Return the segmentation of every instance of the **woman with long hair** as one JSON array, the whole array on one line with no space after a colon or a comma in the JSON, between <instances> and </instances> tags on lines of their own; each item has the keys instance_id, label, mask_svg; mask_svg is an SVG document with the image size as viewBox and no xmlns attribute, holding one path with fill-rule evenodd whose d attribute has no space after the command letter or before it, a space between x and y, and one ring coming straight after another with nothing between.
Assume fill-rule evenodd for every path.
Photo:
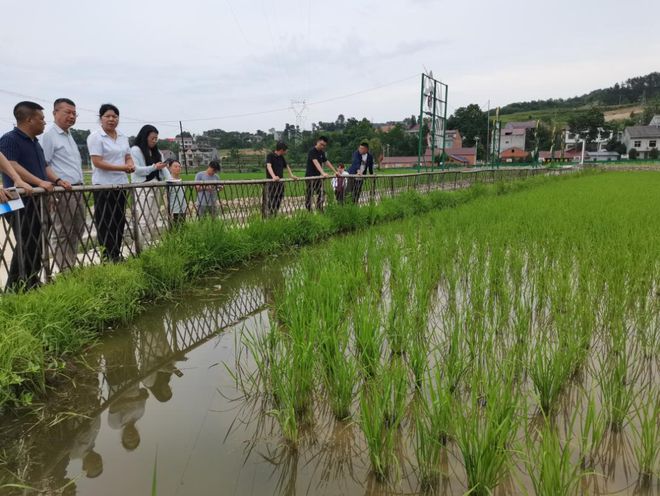
<instances>
[{"instance_id":1,"label":"woman with long hair","mask_svg":"<svg viewBox=\"0 0 660 496\"><path fill-rule=\"evenodd\" d=\"M93 167L92 181L93 185L121 185L128 184L128 173L134 172L135 168L130 152L128 137L117 129L119 122L119 111L117 107L111 104L102 104L99 111L100 129L91 133L87 139L87 143ZM125 210L127 195L126 190L114 188L94 191L94 219L102 257L107 260L118 261L122 259L122 246L125 223Z\"/></svg>"},{"instance_id":2,"label":"woman with long hair","mask_svg":"<svg viewBox=\"0 0 660 496\"><path fill-rule=\"evenodd\" d=\"M141 128L130 151L135 167L135 171L131 177L132 183L145 183L155 181L159 182L169 180L171 176L161 153L158 148L158 129L152 125L147 124ZM161 190L153 187L144 187L135 190L136 213L140 226L138 236L139 242L142 247L154 238L159 226L164 224L163 220L160 215L160 206L162 199Z\"/></svg>"}]
</instances>

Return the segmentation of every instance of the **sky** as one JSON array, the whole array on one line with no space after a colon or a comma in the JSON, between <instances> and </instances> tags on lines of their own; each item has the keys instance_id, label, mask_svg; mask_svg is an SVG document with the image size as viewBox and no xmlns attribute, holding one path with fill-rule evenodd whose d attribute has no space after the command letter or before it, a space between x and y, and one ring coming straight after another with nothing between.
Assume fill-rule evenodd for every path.
<instances>
[{"instance_id":1,"label":"sky","mask_svg":"<svg viewBox=\"0 0 660 496\"><path fill-rule=\"evenodd\" d=\"M0 133L13 127L12 107L20 100L32 100L44 105L50 123L53 99L66 96L76 102L80 116L75 128L92 129L98 126L98 107L108 101L120 107L120 129L134 135L145 122L157 125L163 138L176 135L181 120L185 130L197 133L210 129L252 131L284 128L285 123L296 123L296 112L305 100L304 119L305 128L318 121L334 121L339 114L385 123L419 113L420 73L429 70L449 87L449 112L471 103L494 107L525 100L572 97L660 69L660 39L657 35L660 4L657 0L579 0L528 1L362 0L277 0L229 0L143 1L35 0L27 2L4 2L0 40Z\"/></svg>"}]
</instances>

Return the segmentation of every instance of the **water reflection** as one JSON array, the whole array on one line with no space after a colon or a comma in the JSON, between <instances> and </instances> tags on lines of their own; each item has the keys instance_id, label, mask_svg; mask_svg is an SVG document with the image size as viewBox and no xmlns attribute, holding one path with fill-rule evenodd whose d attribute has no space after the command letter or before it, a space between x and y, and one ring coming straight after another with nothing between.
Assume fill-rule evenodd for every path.
<instances>
[{"instance_id":1,"label":"water reflection","mask_svg":"<svg viewBox=\"0 0 660 496\"><path fill-rule=\"evenodd\" d=\"M147 408L155 408L156 403L149 403L150 398L162 404L172 401L175 389L173 382L185 375L181 368L189 353L212 339L226 329L264 310L268 294L272 295L273 287L265 288L263 282L271 280L261 268L240 273L232 273L220 279L211 281L212 291L200 288L180 296L180 302L157 307L148 312L133 326L104 337L101 343L87 354L82 362L75 364L68 381L54 390L50 402L42 408L38 419L6 416L0 420L0 494L23 494L21 489L1 488L5 484L22 484L48 494L76 494L82 479L97 479L104 471L104 455L97 445L97 439L105 424L115 434L124 452L134 452L141 444L140 426ZM278 272L278 276L272 278L276 285L284 283L279 269L269 268L268 273Z\"/></svg>"}]
</instances>

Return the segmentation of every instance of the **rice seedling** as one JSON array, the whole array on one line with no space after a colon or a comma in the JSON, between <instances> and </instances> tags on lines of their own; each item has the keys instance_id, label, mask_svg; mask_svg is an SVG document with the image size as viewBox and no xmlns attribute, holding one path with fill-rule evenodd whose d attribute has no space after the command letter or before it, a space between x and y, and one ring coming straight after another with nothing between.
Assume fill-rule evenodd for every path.
<instances>
[{"instance_id":1,"label":"rice seedling","mask_svg":"<svg viewBox=\"0 0 660 496\"><path fill-rule=\"evenodd\" d=\"M593 394L589 394L585 411L582 416L582 421L578 441L581 465L584 467L592 466L602 443L607 429L607 423L603 411L597 408L596 402Z\"/></svg>"},{"instance_id":2,"label":"rice seedling","mask_svg":"<svg viewBox=\"0 0 660 496\"><path fill-rule=\"evenodd\" d=\"M577 494L580 481L585 474L582 468L572 460L570 447L572 438L561 441L556 427L552 426L548 419L544 418L543 427L537 433L526 432L526 441L527 455L525 461L535 495L546 495L567 496Z\"/></svg>"},{"instance_id":3,"label":"rice seedling","mask_svg":"<svg viewBox=\"0 0 660 496\"><path fill-rule=\"evenodd\" d=\"M476 373L471 383L471 390L467 399L463 402L454 398L452 413L454 421L455 440L461 452L467 477L469 493L477 495L490 494L502 479L509 465L513 439L519 422L517 411L519 401L510 377L504 371L504 376L499 378L502 382L492 376L484 377Z\"/></svg>"},{"instance_id":4,"label":"rice seedling","mask_svg":"<svg viewBox=\"0 0 660 496\"><path fill-rule=\"evenodd\" d=\"M420 482L423 489L429 489L434 487L442 474L440 468L440 463L443 447L446 445L452 429L452 408L453 398L445 379L442 368L438 366L433 371L428 373L421 395L417 399L413 412L414 416L415 442L415 450Z\"/></svg>"},{"instance_id":5,"label":"rice seedling","mask_svg":"<svg viewBox=\"0 0 660 496\"><path fill-rule=\"evenodd\" d=\"M322 342L319 347L319 351L324 371L323 378L332 411L337 420L345 420L351 417L351 408L354 398L354 393L358 375L358 369L355 363L355 358L348 352L348 337L345 331L334 333L327 333L320 338ZM345 324L342 329L346 328Z\"/></svg>"},{"instance_id":6,"label":"rice seedling","mask_svg":"<svg viewBox=\"0 0 660 496\"><path fill-rule=\"evenodd\" d=\"M643 477L649 478L659 473L660 469L658 465L660 461L660 391L658 387L649 386L646 394L642 399L636 409L636 416L637 424L633 424L634 437L636 442L635 447L635 454L640 475Z\"/></svg>"},{"instance_id":7,"label":"rice seedling","mask_svg":"<svg viewBox=\"0 0 660 496\"><path fill-rule=\"evenodd\" d=\"M543 412L548 414L555 403L565 384L572 374L575 362L575 350L569 346L562 346L546 334L538 337L538 340L531 350L528 369L529 374L537 394L540 407Z\"/></svg>"},{"instance_id":8,"label":"rice seedling","mask_svg":"<svg viewBox=\"0 0 660 496\"><path fill-rule=\"evenodd\" d=\"M369 454L372 470L378 479L385 480L391 472L396 461L394 450L395 444L396 426L387 424L384 420L387 416L389 399L386 394L385 385L380 378L371 381L365 385L360 394L360 420L359 424L365 438Z\"/></svg>"},{"instance_id":9,"label":"rice seedling","mask_svg":"<svg viewBox=\"0 0 660 496\"><path fill-rule=\"evenodd\" d=\"M377 374L379 369L384 346L384 338L381 326L377 303L373 297L368 296L363 298L358 299L358 303L354 309L352 322L354 335L355 349L362 374L368 378L373 377Z\"/></svg>"},{"instance_id":10,"label":"rice seedling","mask_svg":"<svg viewBox=\"0 0 660 496\"><path fill-rule=\"evenodd\" d=\"M600 362L600 385L602 397L602 402L606 415L607 423L613 430L618 431L622 429L637 398L636 384L641 370L635 360L635 355L622 348L617 351L613 351Z\"/></svg>"}]
</instances>

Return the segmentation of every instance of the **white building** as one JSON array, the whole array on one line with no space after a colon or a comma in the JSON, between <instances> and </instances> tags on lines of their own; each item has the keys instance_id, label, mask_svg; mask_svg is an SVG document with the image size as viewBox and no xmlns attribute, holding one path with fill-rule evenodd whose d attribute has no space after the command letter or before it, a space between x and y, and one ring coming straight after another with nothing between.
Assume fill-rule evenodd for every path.
<instances>
[{"instance_id":1,"label":"white building","mask_svg":"<svg viewBox=\"0 0 660 496\"><path fill-rule=\"evenodd\" d=\"M536 128L537 122L533 120L528 121L518 122L509 122L500 130L500 138L499 149L503 151L514 148L517 149L525 150L526 140L526 134L527 130Z\"/></svg>"},{"instance_id":2,"label":"white building","mask_svg":"<svg viewBox=\"0 0 660 496\"><path fill-rule=\"evenodd\" d=\"M658 149L658 144L660 144L660 127L652 126L632 126L626 128L624 131L623 142L626 146L629 153L633 147L638 153L638 157L643 159L648 158L650 150L654 149Z\"/></svg>"}]
</instances>

